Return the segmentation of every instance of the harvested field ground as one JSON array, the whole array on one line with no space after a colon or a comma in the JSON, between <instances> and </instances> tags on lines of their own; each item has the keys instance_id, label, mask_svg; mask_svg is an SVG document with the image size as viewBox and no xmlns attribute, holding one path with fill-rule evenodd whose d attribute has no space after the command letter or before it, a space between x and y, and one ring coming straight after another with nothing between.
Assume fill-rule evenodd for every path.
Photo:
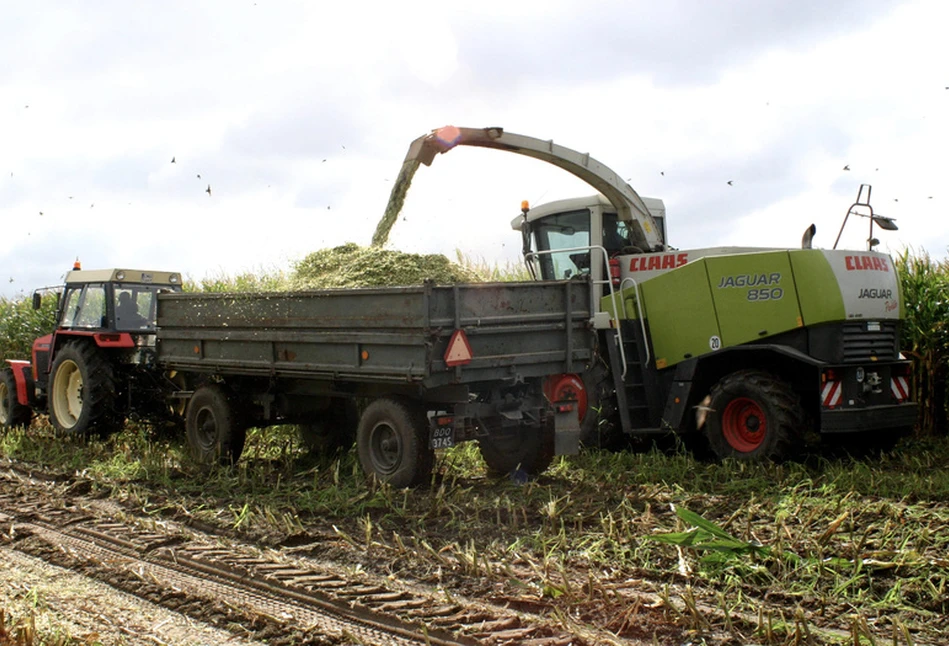
<instances>
[{"instance_id":1,"label":"harvested field ground","mask_svg":"<svg viewBox=\"0 0 949 646\"><path fill-rule=\"evenodd\" d=\"M475 446L461 446L442 454L431 485L414 490L395 490L365 482L351 453L330 459L305 453L289 426L251 432L244 457L236 467L201 471L186 462L178 439L156 440L144 429L132 428L105 440L58 439L40 425L27 431L9 431L0 442L7 469L21 479L31 472L64 505L138 526L174 526L183 537L189 532L322 568L365 585L445 604L457 603L473 618L477 607L489 631L457 623L457 635L483 643L526 643L526 635L552 643L715 644L943 644L949 631L949 477L946 472L949 441L905 443L892 454L861 459L815 454L781 465L709 464L677 450L611 453L592 451L557 461L544 476L525 484L487 478ZM47 633L63 629L77 640L101 628L74 621L77 611L69 601L49 604ZM17 601L34 593L35 579L24 578L24 592L0 599L17 618L27 610ZM261 634L234 615L215 628L258 640ZM386 615L409 622L406 609L392 608ZM3 554L26 559L14 540ZM166 643L193 643L169 637Z\"/></svg>"}]
</instances>

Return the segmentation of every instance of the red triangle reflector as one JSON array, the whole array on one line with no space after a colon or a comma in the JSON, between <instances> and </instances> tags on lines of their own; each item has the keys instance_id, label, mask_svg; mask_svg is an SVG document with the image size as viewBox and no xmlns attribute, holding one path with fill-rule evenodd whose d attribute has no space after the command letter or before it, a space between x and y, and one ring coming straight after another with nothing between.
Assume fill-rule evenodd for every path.
<instances>
[{"instance_id":1,"label":"red triangle reflector","mask_svg":"<svg viewBox=\"0 0 949 646\"><path fill-rule=\"evenodd\" d=\"M466 335L462 329L455 330L449 342L444 358L446 365L451 367L470 363L472 359L472 351Z\"/></svg>"}]
</instances>

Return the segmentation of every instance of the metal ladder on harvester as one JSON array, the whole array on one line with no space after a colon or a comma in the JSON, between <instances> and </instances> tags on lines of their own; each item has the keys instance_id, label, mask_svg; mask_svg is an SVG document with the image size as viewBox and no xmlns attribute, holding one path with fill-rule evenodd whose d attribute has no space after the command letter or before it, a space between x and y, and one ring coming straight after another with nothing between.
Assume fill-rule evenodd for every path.
<instances>
[{"instance_id":1,"label":"metal ladder on harvester","mask_svg":"<svg viewBox=\"0 0 949 646\"><path fill-rule=\"evenodd\" d=\"M617 406L621 425L623 432L641 434L664 433L668 430L661 427L662 408L663 404L660 397L661 390L657 371L650 361L646 347L647 341L644 334L645 326L638 321L623 320L618 322L621 327L620 334L614 335L608 344L608 351L616 393ZM626 373L623 377L623 355L625 356ZM622 356L619 347L621 342L623 349Z\"/></svg>"}]
</instances>

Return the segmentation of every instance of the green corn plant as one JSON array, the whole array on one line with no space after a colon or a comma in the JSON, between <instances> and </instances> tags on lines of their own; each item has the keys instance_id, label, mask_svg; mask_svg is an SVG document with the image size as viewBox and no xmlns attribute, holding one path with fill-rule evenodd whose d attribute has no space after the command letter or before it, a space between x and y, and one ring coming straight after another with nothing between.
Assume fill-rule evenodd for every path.
<instances>
[{"instance_id":1,"label":"green corn plant","mask_svg":"<svg viewBox=\"0 0 949 646\"><path fill-rule=\"evenodd\" d=\"M768 547L749 541L739 539L726 532L717 525L682 506L675 506L675 514L691 527L687 531L650 535L651 540L687 548L705 553L703 562L718 562L744 556L767 556L772 551Z\"/></svg>"},{"instance_id":2,"label":"green corn plant","mask_svg":"<svg viewBox=\"0 0 949 646\"><path fill-rule=\"evenodd\" d=\"M914 359L912 387L914 397L919 404L918 433L922 435L940 434L945 433L947 425L947 360L949 356L949 263L935 261L927 254L915 255L907 250L895 260L905 312L901 333L902 353Z\"/></svg>"}]
</instances>

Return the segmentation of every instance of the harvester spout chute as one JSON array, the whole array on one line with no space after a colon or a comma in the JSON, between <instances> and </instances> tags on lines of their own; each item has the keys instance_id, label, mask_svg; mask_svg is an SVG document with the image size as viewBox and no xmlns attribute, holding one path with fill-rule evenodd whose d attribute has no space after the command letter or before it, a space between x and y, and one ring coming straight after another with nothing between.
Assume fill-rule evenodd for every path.
<instances>
[{"instance_id":1,"label":"harvester spout chute","mask_svg":"<svg viewBox=\"0 0 949 646\"><path fill-rule=\"evenodd\" d=\"M661 233L648 209L639 195L611 169L594 159L587 153L581 153L548 141L506 132L501 127L477 128L461 128L447 125L413 141L406 156L405 162L417 161L429 167L437 154L446 152L457 146L475 146L507 151L541 160L562 168L586 182L605 196L616 209L618 217L632 225L633 244L649 251L664 250Z\"/></svg>"}]
</instances>

